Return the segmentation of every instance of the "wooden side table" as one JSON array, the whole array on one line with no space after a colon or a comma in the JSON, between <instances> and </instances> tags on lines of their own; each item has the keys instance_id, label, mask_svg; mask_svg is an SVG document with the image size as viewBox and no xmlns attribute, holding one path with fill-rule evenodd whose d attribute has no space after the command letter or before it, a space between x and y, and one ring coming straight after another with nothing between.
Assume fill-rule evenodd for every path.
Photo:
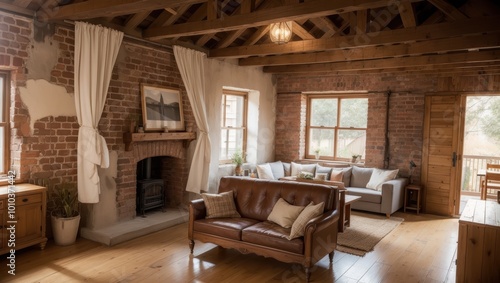
<instances>
[{"instance_id":1,"label":"wooden side table","mask_svg":"<svg viewBox=\"0 0 500 283\"><path fill-rule=\"evenodd\" d=\"M418 185L411 184L405 187L404 204L404 211L405 213L407 209L410 210L415 210L417 214L419 214L421 207L421 196L422 186Z\"/></svg>"}]
</instances>

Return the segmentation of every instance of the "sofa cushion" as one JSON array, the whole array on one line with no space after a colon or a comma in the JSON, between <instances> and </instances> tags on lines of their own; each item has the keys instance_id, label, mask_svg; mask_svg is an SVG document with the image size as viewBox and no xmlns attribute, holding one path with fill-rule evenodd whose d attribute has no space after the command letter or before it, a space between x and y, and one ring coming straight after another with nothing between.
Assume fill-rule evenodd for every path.
<instances>
[{"instance_id":1,"label":"sofa cushion","mask_svg":"<svg viewBox=\"0 0 500 283\"><path fill-rule=\"evenodd\" d=\"M382 193L379 191L377 191L365 188L360 188L350 187L345 189L347 189L347 194L349 195L360 196L362 197L360 201L373 203L380 204L381 204L382 200Z\"/></svg>"},{"instance_id":2,"label":"sofa cushion","mask_svg":"<svg viewBox=\"0 0 500 283\"><path fill-rule=\"evenodd\" d=\"M311 202L300 214L293 224L291 230L290 235L286 238L290 240L303 236L306 225L310 220L322 214L324 209L324 202L315 205Z\"/></svg>"},{"instance_id":3,"label":"sofa cushion","mask_svg":"<svg viewBox=\"0 0 500 283\"><path fill-rule=\"evenodd\" d=\"M382 186L384 182L395 179L399 171L399 169L393 170L388 170L374 169L370 179L366 186L366 188L375 190L380 191L382 190Z\"/></svg>"},{"instance_id":4,"label":"sofa cushion","mask_svg":"<svg viewBox=\"0 0 500 283\"><path fill-rule=\"evenodd\" d=\"M295 206L290 204L281 198L276 202L270 215L268 216L268 220L277 224L285 228L290 228L301 212L304 208L304 206Z\"/></svg>"},{"instance_id":5,"label":"sofa cushion","mask_svg":"<svg viewBox=\"0 0 500 283\"><path fill-rule=\"evenodd\" d=\"M263 164L257 165L256 168L259 179L261 179L274 180L274 176L272 170L272 169L269 163L265 163Z\"/></svg>"},{"instance_id":6,"label":"sofa cushion","mask_svg":"<svg viewBox=\"0 0 500 283\"><path fill-rule=\"evenodd\" d=\"M341 168L333 168L332 171L333 173L333 170L338 171L342 171L343 176L342 178L342 182L343 182L345 187L347 187L351 186L351 179L352 171L352 167L343 167Z\"/></svg>"},{"instance_id":7,"label":"sofa cushion","mask_svg":"<svg viewBox=\"0 0 500 283\"><path fill-rule=\"evenodd\" d=\"M193 231L196 231L219 236L236 240L241 240L241 230L260 222L254 219L242 218L216 218L214 219L202 219L194 221Z\"/></svg>"},{"instance_id":8,"label":"sofa cushion","mask_svg":"<svg viewBox=\"0 0 500 283\"><path fill-rule=\"evenodd\" d=\"M276 249L288 251L293 253L302 254L304 250L304 244L302 239L288 240L287 238L290 233L290 228L284 228L274 223L268 221L264 221L243 229L242 234L242 241L256 244Z\"/></svg>"},{"instance_id":9,"label":"sofa cushion","mask_svg":"<svg viewBox=\"0 0 500 283\"><path fill-rule=\"evenodd\" d=\"M329 180L332 181L343 182L343 171L336 170L332 170Z\"/></svg>"},{"instance_id":10,"label":"sofa cushion","mask_svg":"<svg viewBox=\"0 0 500 283\"><path fill-rule=\"evenodd\" d=\"M285 176L291 176L291 163L283 162L282 163L284 168L285 174Z\"/></svg>"},{"instance_id":11,"label":"sofa cushion","mask_svg":"<svg viewBox=\"0 0 500 283\"><path fill-rule=\"evenodd\" d=\"M317 164L315 171L315 178L319 179L318 176L320 174L326 174L325 180L330 180L330 175L332 171L332 168L330 167L326 167L318 165Z\"/></svg>"},{"instance_id":12,"label":"sofa cushion","mask_svg":"<svg viewBox=\"0 0 500 283\"><path fill-rule=\"evenodd\" d=\"M241 217L237 211L234 202L233 191L223 192L225 193L215 194L207 194L205 193L201 195L205 203L207 213L206 214L206 218L210 218L233 217Z\"/></svg>"},{"instance_id":13,"label":"sofa cushion","mask_svg":"<svg viewBox=\"0 0 500 283\"><path fill-rule=\"evenodd\" d=\"M365 168L354 166L352 168L352 174L351 178L350 187L365 188L371 177L372 173L374 169L372 168Z\"/></svg>"},{"instance_id":14,"label":"sofa cushion","mask_svg":"<svg viewBox=\"0 0 500 283\"><path fill-rule=\"evenodd\" d=\"M283 177L285 177L285 169L283 163L280 161L276 161L278 162L273 162L269 163L269 164L271 168L274 179L278 180L279 179Z\"/></svg>"},{"instance_id":15,"label":"sofa cushion","mask_svg":"<svg viewBox=\"0 0 500 283\"><path fill-rule=\"evenodd\" d=\"M301 173L306 172L310 173L314 176L315 174L316 164L302 164L291 162L291 176L297 176Z\"/></svg>"}]
</instances>

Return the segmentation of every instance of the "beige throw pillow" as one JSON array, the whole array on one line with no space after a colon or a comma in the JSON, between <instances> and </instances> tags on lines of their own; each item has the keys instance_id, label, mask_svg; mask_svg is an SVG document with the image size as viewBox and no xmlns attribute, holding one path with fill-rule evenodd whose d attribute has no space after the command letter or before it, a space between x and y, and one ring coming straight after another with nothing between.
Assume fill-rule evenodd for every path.
<instances>
[{"instance_id":1,"label":"beige throw pillow","mask_svg":"<svg viewBox=\"0 0 500 283\"><path fill-rule=\"evenodd\" d=\"M311 173L314 176L316 168L316 164L301 164L293 162L291 162L291 176L298 176L300 173L305 172Z\"/></svg>"},{"instance_id":2,"label":"beige throw pillow","mask_svg":"<svg viewBox=\"0 0 500 283\"><path fill-rule=\"evenodd\" d=\"M330 175L330 181L335 181L342 182L343 180L343 171L339 171L333 170L332 171Z\"/></svg>"},{"instance_id":3,"label":"beige throw pillow","mask_svg":"<svg viewBox=\"0 0 500 283\"><path fill-rule=\"evenodd\" d=\"M263 179L274 180L274 176L272 170L272 169L269 163L265 163L256 166L257 172L259 179Z\"/></svg>"},{"instance_id":4,"label":"beige throw pillow","mask_svg":"<svg viewBox=\"0 0 500 283\"><path fill-rule=\"evenodd\" d=\"M228 191L230 192L226 192L218 194L211 194L203 193L202 196L203 200L204 200L207 213L206 214L206 218L220 218L237 217L241 217L237 211L234 202L233 191Z\"/></svg>"},{"instance_id":5,"label":"beige throw pillow","mask_svg":"<svg viewBox=\"0 0 500 283\"><path fill-rule=\"evenodd\" d=\"M324 202L318 203L320 204L315 205L311 202L309 205L304 208L293 224L291 230L290 236L287 237L288 240L292 240L292 239L300 237L304 235L306 224L312 219L323 214L324 208Z\"/></svg>"},{"instance_id":6,"label":"beige throw pillow","mask_svg":"<svg viewBox=\"0 0 500 283\"><path fill-rule=\"evenodd\" d=\"M369 182L367 183L366 188L372 189L375 190L380 191L382 190L382 186L384 182L395 179L398 173L399 169L393 170L388 170L374 169L370 178Z\"/></svg>"},{"instance_id":7,"label":"beige throw pillow","mask_svg":"<svg viewBox=\"0 0 500 283\"><path fill-rule=\"evenodd\" d=\"M280 198L274 206L272 211L268 217L267 220L271 221L285 228L290 228L304 208L304 206L295 206L288 203L284 199Z\"/></svg>"}]
</instances>

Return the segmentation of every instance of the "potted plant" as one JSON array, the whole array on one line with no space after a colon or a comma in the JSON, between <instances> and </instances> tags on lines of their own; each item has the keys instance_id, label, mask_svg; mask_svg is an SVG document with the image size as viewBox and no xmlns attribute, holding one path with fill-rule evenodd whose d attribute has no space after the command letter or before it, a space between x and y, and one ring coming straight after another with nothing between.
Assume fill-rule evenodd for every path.
<instances>
[{"instance_id":1,"label":"potted plant","mask_svg":"<svg viewBox=\"0 0 500 283\"><path fill-rule=\"evenodd\" d=\"M316 149L314 152L315 152L315 159L317 159L318 160L320 156L320 149Z\"/></svg>"},{"instance_id":2,"label":"potted plant","mask_svg":"<svg viewBox=\"0 0 500 283\"><path fill-rule=\"evenodd\" d=\"M362 155L354 154L356 155L352 155L352 158L351 163L357 163L359 160L360 162L361 156Z\"/></svg>"},{"instance_id":3,"label":"potted plant","mask_svg":"<svg viewBox=\"0 0 500 283\"><path fill-rule=\"evenodd\" d=\"M50 193L50 197L51 221L54 240L57 245L70 245L75 242L77 237L80 219L80 215L77 209L78 202L76 185L64 183L53 187Z\"/></svg>"},{"instance_id":4,"label":"potted plant","mask_svg":"<svg viewBox=\"0 0 500 283\"><path fill-rule=\"evenodd\" d=\"M235 170L235 175L237 176L241 176L242 174L242 167L241 167L244 161L244 156L242 152L241 151L237 151L232 155L231 159L232 163L233 163L236 165Z\"/></svg>"}]
</instances>

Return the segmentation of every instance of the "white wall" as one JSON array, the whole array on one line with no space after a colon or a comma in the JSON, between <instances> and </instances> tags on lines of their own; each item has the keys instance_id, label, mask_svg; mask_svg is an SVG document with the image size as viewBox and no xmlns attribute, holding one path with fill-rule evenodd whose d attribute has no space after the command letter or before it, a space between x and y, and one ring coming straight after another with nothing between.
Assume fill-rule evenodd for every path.
<instances>
[{"instance_id":1,"label":"white wall","mask_svg":"<svg viewBox=\"0 0 500 283\"><path fill-rule=\"evenodd\" d=\"M274 160L274 150L276 95L276 85L271 74L265 74L260 67L239 67L236 60L224 60L208 59L205 72L206 78L206 92L207 112L209 123L212 154L212 158L210 166L209 187L210 192L216 192L218 187L220 176L232 174L232 166L219 166L220 130L221 118L220 109L223 87L230 87L238 89L250 91L249 98L249 116L248 122L250 130L255 133L254 138L255 142L248 145L253 153L249 157L251 161L258 164Z\"/></svg>"}]
</instances>

